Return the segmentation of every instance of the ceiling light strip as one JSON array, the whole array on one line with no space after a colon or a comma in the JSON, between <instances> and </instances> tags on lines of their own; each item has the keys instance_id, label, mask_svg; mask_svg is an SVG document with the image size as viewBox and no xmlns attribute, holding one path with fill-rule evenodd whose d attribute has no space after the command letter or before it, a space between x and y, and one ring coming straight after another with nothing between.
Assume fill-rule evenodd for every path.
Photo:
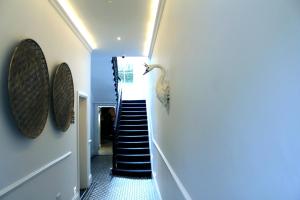
<instances>
[{"instance_id":1,"label":"ceiling light strip","mask_svg":"<svg viewBox=\"0 0 300 200\"><path fill-rule=\"evenodd\" d=\"M160 23L164 8L166 0L152 0L151 13L151 18L148 24L148 29L145 43L144 52L144 56L148 56L148 58L151 58L153 51Z\"/></svg>"},{"instance_id":2,"label":"ceiling light strip","mask_svg":"<svg viewBox=\"0 0 300 200\"><path fill-rule=\"evenodd\" d=\"M90 52L98 47L94 39L87 29L84 25L82 21L69 3L65 0L49 0L49 1L52 5L58 12L67 24L75 34Z\"/></svg>"}]
</instances>

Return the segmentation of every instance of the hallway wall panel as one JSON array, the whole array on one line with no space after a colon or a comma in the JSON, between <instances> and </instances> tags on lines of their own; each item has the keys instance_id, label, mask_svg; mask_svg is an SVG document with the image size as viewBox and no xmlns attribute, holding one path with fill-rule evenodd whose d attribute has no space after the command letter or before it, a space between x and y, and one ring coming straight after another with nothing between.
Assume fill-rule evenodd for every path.
<instances>
[{"instance_id":1,"label":"hallway wall panel","mask_svg":"<svg viewBox=\"0 0 300 200\"><path fill-rule=\"evenodd\" d=\"M73 198L73 189L77 184L77 177L76 124L71 124L70 128L64 133L55 128L52 111L50 107L47 123L41 135L37 138L33 140L24 137L18 130L10 112L9 107L7 88L7 74L11 57L15 47L22 39L31 38L37 41L43 50L48 66L51 79L58 64L65 62L70 66L73 75L75 91L80 90L90 96L90 53L66 24L56 11L47 0L28 0L24 1L16 0L0 0L0 39L1 43L0 48L0 125L0 191L4 188L46 165L56 159L69 152L73 152L70 156L45 170L19 187L0 197L0 199L11 200L25 199L40 200L54 200L59 193L62 199L68 200ZM75 110L76 112L77 102L75 102Z\"/></svg>"},{"instance_id":2,"label":"hallway wall panel","mask_svg":"<svg viewBox=\"0 0 300 200\"><path fill-rule=\"evenodd\" d=\"M151 85L148 101L152 120L154 137L173 170L192 199L215 200L263 200L267 199L278 200L295 200L300 198L300 161L299 157L300 147L300 86L299 82L300 68L300 21L299 2L292 0L276 0L272 1L250 0L243 1L233 0L195 0L167 0L158 33L151 62L166 67L171 90L170 114L168 114L156 97L154 88L159 72L151 72L149 80ZM157 152L154 156L158 163L154 167L162 196L171 199L174 190L178 191L179 187L164 182L165 178L159 167L165 164Z\"/></svg>"}]
</instances>

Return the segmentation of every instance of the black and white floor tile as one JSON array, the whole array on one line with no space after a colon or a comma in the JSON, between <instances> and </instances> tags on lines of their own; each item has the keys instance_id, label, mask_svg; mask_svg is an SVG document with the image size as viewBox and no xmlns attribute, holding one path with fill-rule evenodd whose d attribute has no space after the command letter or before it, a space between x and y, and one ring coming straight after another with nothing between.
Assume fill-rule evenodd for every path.
<instances>
[{"instance_id":1,"label":"black and white floor tile","mask_svg":"<svg viewBox=\"0 0 300 200\"><path fill-rule=\"evenodd\" d=\"M152 179L147 179L137 178L137 179L118 177L112 177L110 174L110 170L112 163L112 156L97 156L92 159L92 169L93 183L87 193L83 199L86 200L159 200L159 197L155 187Z\"/></svg>"}]
</instances>

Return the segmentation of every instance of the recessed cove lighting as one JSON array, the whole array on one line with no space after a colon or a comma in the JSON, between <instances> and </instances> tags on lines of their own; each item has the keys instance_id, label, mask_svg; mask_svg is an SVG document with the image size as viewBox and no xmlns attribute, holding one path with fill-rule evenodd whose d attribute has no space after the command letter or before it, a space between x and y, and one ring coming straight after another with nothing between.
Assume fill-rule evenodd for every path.
<instances>
[{"instance_id":1,"label":"recessed cove lighting","mask_svg":"<svg viewBox=\"0 0 300 200\"><path fill-rule=\"evenodd\" d=\"M157 13L158 12L159 4L161 0L151 0L150 15L148 20L147 27L146 38L144 44L144 56L148 56L150 51L151 44L154 32L155 25Z\"/></svg>"},{"instance_id":2,"label":"recessed cove lighting","mask_svg":"<svg viewBox=\"0 0 300 200\"><path fill-rule=\"evenodd\" d=\"M120 41L121 39L121 37L117 37L117 40Z\"/></svg>"},{"instance_id":3,"label":"recessed cove lighting","mask_svg":"<svg viewBox=\"0 0 300 200\"><path fill-rule=\"evenodd\" d=\"M72 6L69 1L70 0L56 0L59 5L64 12L67 17L71 22L74 27L79 33L91 49L96 49L97 47L97 43L96 43L94 38L88 30L81 19L80 18L77 13Z\"/></svg>"}]
</instances>

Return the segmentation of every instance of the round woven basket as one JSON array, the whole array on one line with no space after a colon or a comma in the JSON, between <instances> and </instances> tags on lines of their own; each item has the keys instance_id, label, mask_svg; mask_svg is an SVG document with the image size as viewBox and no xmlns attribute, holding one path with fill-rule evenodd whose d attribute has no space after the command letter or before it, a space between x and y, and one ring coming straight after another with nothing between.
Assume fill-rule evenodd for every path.
<instances>
[{"instance_id":1,"label":"round woven basket","mask_svg":"<svg viewBox=\"0 0 300 200\"><path fill-rule=\"evenodd\" d=\"M69 67L66 63L62 63L62 64L58 66L57 70L56 70L53 82L53 89L52 93L53 97L53 107L55 119L56 124L59 129L63 131L67 131L72 121L74 113L74 88L72 75L71 71Z\"/></svg>"},{"instance_id":2,"label":"round woven basket","mask_svg":"<svg viewBox=\"0 0 300 200\"><path fill-rule=\"evenodd\" d=\"M8 77L8 91L12 113L17 125L21 132L21 133L30 138L36 138L41 134L45 126L47 120L49 108L49 98L50 94L49 75L46 60L40 47L33 39L27 39L20 42L20 43L15 49L11 60Z\"/></svg>"}]
</instances>

